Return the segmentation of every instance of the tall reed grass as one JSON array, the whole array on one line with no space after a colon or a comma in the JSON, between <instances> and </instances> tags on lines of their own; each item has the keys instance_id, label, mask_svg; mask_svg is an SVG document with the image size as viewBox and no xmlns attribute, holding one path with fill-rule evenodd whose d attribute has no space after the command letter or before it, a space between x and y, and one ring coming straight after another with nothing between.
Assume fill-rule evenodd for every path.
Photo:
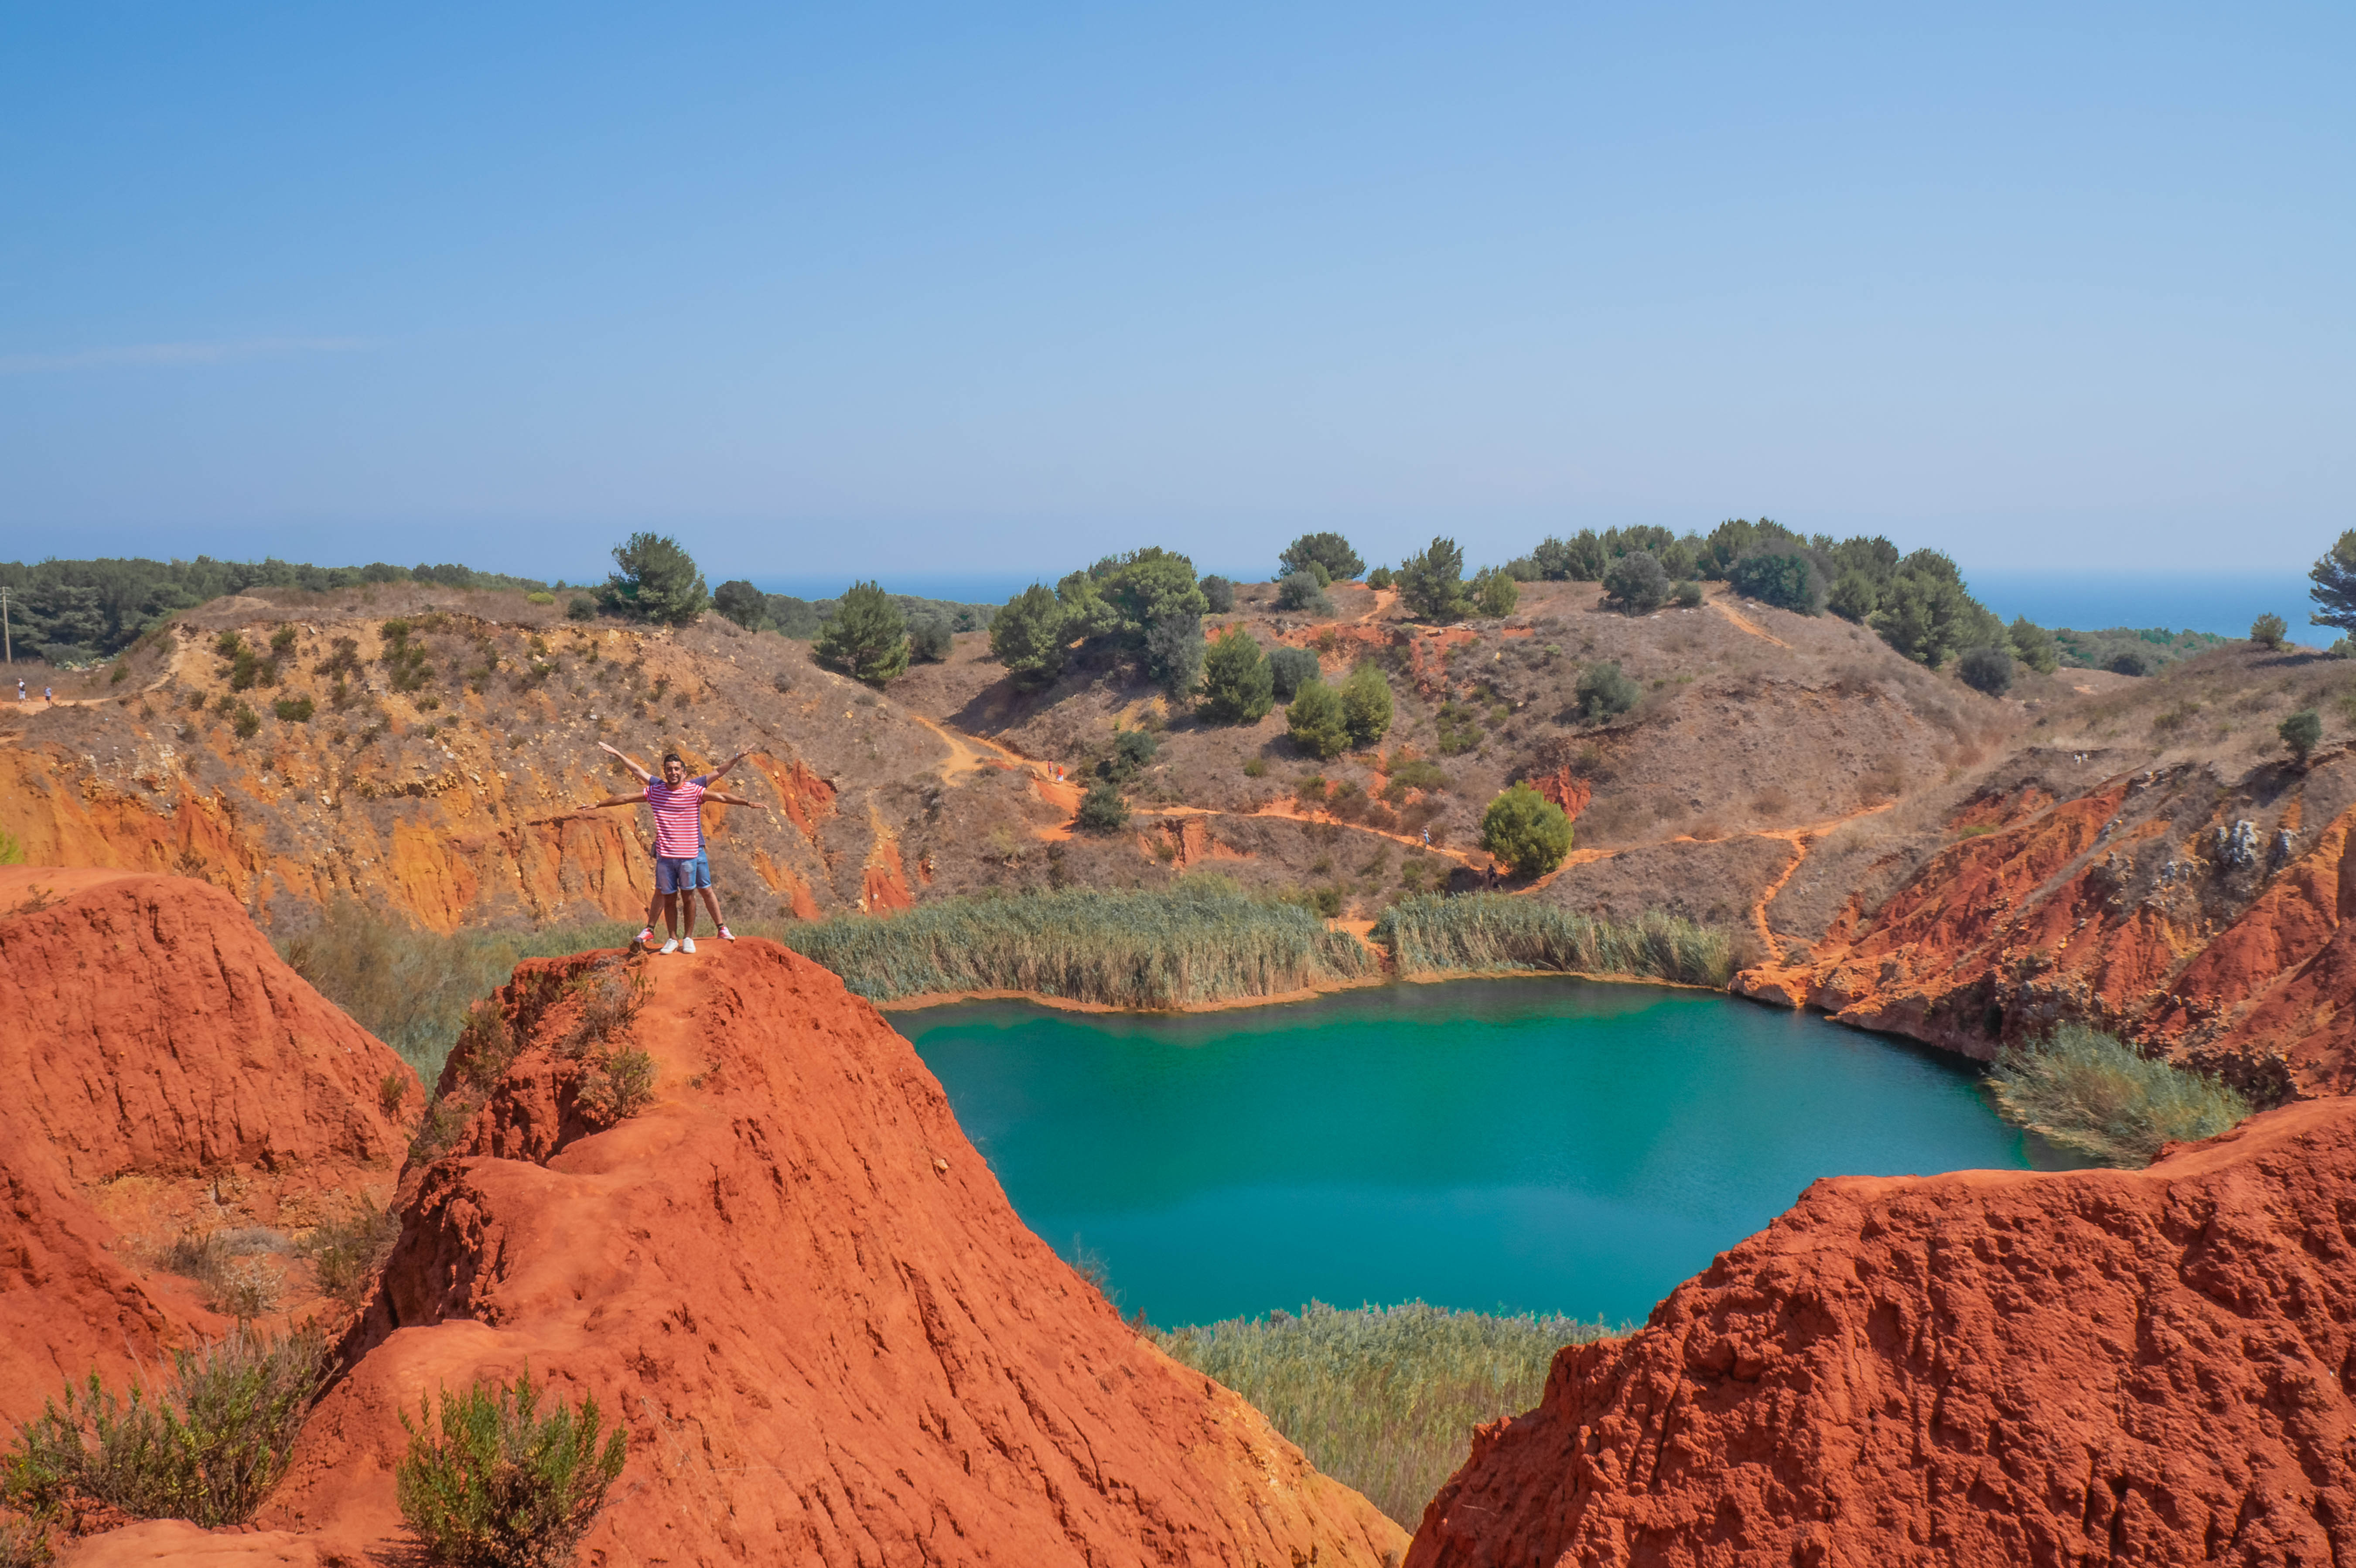
<instances>
[{"instance_id":1,"label":"tall reed grass","mask_svg":"<svg viewBox=\"0 0 2356 1568\"><path fill-rule=\"evenodd\" d=\"M430 1091L464 1024L470 1005L508 981L517 963L528 957L553 956L627 944L637 927L621 923L552 927L537 931L465 930L444 936L381 914L346 898L329 904L316 928L277 944L282 956L311 984L414 1067Z\"/></svg>"},{"instance_id":2,"label":"tall reed grass","mask_svg":"<svg viewBox=\"0 0 2356 1568\"><path fill-rule=\"evenodd\" d=\"M775 929L776 938L834 971L851 991L876 1001L928 993L1004 988L1124 1008L1156 1008L1279 994L1362 976L1377 966L1363 945L1298 906L1250 897L1224 880L1196 874L1166 890L1144 891L1068 891L1005 898L941 900L883 920L858 914Z\"/></svg>"},{"instance_id":3,"label":"tall reed grass","mask_svg":"<svg viewBox=\"0 0 2356 1568\"><path fill-rule=\"evenodd\" d=\"M1560 1317L1498 1316L1412 1304L1344 1311L1313 1302L1302 1311L1173 1329L1158 1338L1172 1357L1230 1387L1254 1405L1321 1470L1359 1491L1406 1529L1416 1529L1427 1502L1467 1456L1473 1425L1537 1406L1556 1350L1608 1336L1604 1326Z\"/></svg>"},{"instance_id":4,"label":"tall reed grass","mask_svg":"<svg viewBox=\"0 0 2356 1568\"><path fill-rule=\"evenodd\" d=\"M1723 987L1737 967L1728 933L1673 916L1649 912L1633 922L1614 922L1502 893L1483 892L1452 896L1424 894L1407 897L1387 910L1375 926L1373 940L1390 948L1401 975L1518 970L1636 976L1689 984Z\"/></svg>"},{"instance_id":5,"label":"tall reed grass","mask_svg":"<svg viewBox=\"0 0 2356 1568\"><path fill-rule=\"evenodd\" d=\"M2010 1121L2115 1166L2138 1168L2149 1163L2165 1143L2208 1138L2228 1130L2253 1113L2244 1097L2212 1077L2145 1057L2117 1039L2080 1024L2063 1024L2043 1040L2005 1049L1992 1067L1987 1080L2000 1113Z\"/></svg>"}]
</instances>

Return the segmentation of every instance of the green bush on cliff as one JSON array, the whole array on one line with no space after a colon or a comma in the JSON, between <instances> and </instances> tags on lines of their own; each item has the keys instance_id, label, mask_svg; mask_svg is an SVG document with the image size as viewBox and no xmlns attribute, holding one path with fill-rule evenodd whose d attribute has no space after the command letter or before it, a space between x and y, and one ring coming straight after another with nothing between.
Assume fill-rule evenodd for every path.
<instances>
[{"instance_id":1,"label":"green bush on cliff","mask_svg":"<svg viewBox=\"0 0 2356 1568\"><path fill-rule=\"evenodd\" d=\"M1505 894L1488 892L1453 896L1426 894L1406 897L1386 911L1372 933L1372 940L1391 949L1402 975L1513 970L1632 976L1711 987L1726 986L1736 968L1731 943L1726 933L1668 915L1649 913L1633 922L1611 921Z\"/></svg>"},{"instance_id":2,"label":"green bush on cliff","mask_svg":"<svg viewBox=\"0 0 2356 1568\"><path fill-rule=\"evenodd\" d=\"M593 1396L575 1408L556 1403L544 1417L538 1411L541 1393L526 1369L511 1386L477 1381L459 1395L442 1391L437 1412L401 1419L411 1438L408 1453L396 1467L396 1492L403 1521L424 1545L431 1561L467 1568L557 1568L569 1563L626 1463L626 1435L618 1426L600 1444L604 1418Z\"/></svg>"},{"instance_id":3,"label":"green bush on cliff","mask_svg":"<svg viewBox=\"0 0 2356 1568\"><path fill-rule=\"evenodd\" d=\"M1153 1008L1288 992L1364 976L1376 966L1372 956L1348 933L1331 932L1307 909L1246 895L1227 880L1195 872L1166 890L1123 891L1067 891L1008 898L937 900L883 921L856 914L781 928L778 939L837 973L851 991L874 1000L932 993L1004 988L1120 1007Z\"/></svg>"},{"instance_id":4,"label":"green bush on cliff","mask_svg":"<svg viewBox=\"0 0 2356 1568\"><path fill-rule=\"evenodd\" d=\"M1468 1456L1472 1426L1537 1404L1553 1357L1561 1347L1605 1338L1605 1327L1560 1317L1500 1316L1456 1311L1414 1302L1398 1307L1340 1310L1313 1302L1298 1316L1280 1310L1267 1317L1178 1328L1158 1337L1166 1353L1244 1395L1323 1472L1360 1491L1405 1529L1415 1529L1430 1497Z\"/></svg>"},{"instance_id":5,"label":"green bush on cliff","mask_svg":"<svg viewBox=\"0 0 2356 1568\"><path fill-rule=\"evenodd\" d=\"M2217 1136L2253 1113L2240 1093L2212 1077L2142 1055L2114 1037L2078 1024L2063 1024L2043 1040L2005 1048L1991 1068L1987 1081L2000 1114L2016 1124L2118 1167L2141 1168L2167 1143Z\"/></svg>"},{"instance_id":6,"label":"green bush on cliff","mask_svg":"<svg viewBox=\"0 0 2356 1568\"><path fill-rule=\"evenodd\" d=\"M22 1424L0 1467L0 1503L38 1520L56 1519L76 1505L103 1504L137 1519L184 1519L209 1528L244 1522L282 1475L296 1433L327 1375L327 1343L317 1329L307 1327L275 1339L242 1327L202 1349L173 1351L171 1375L157 1388L134 1383L126 1400L103 1387L94 1370L81 1387L68 1383L61 1404L48 1401L41 1414Z\"/></svg>"}]
</instances>

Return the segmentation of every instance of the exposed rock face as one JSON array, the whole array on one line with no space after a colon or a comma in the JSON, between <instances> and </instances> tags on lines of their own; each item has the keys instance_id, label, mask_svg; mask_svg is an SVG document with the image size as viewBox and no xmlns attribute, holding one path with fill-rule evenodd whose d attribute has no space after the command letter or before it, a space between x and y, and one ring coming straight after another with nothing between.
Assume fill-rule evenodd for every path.
<instances>
[{"instance_id":1,"label":"exposed rock face","mask_svg":"<svg viewBox=\"0 0 2356 1568\"><path fill-rule=\"evenodd\" d=\"M341 1212L364 1193L387 1196L410 1136L383 1105L382 1081L396 1078L412 1115L421 1099L413 1072L293 973L226 893L184 878L6 867L0 873L0 1424L18 1422L93 1367L115 1384L166 1348L229 1326L200 1305L189 1283L145 1265L140 1245L181 1224L298 1226Z\"/></svg>"},{"instance_id":2,"label":"exposed rock face","mask_svg":"<svg viewBox=\"0 0 2356 1568\"><path fill-rule=\"evenodd\" d=\"M1633 1337L1561 1352L1537 1411L1481 1429L1467 1464L1427 1509L1409 1568L1586 1564L2078 1564L2091 1563L2329 1563L2356 1560L2356 1103L2330 1099L2276 1110L2138 1172L1967 1172L1926 1179L1834 1179L1815 1183L1793 1210L1672 1294Z\"/></svg>"},{"instance_id":3,"label":"exposed rock face","mask_svg":"<svg viewBox=\"0 0 2356 1568\"><path fill-rule=\"evenodd\" d=\"M1404 1536L1361 1497L1318 1474L1242 1400L1163 1357L1021 1223L913 1049L825 970L769 943L749 940L646 965L654 987L633 1033L659 1067L657 1104L637 1117L603 1129L583 1112L558 1043L575 1022L590 957L525 965L500 997L508 1029L489 1047L522 1046L449 1155L420 1174L382 1289L348 1348L358 1361L307 1424L292 1472L260 1521L355 1559L401 1543L391 1472L406 1442L398 1417L437 1389L524 1370L598 1399L631 1433L629 1467L584 1548L584 1563L651 1563L1377 1564L1405 1549Z\"/></svg>"},{"instance_id":4,"label":"exposed rock face","mask_svg":"<svg viewBox=\"0 0 2356 1568\"><path fill-rule=\"evenodd\" d=\"M2191 767L2115 778L2071 799L2029 785L1971 801L1948 825L1960 836L1875 908L1858 897L1803 961L1745 971L1734 988L1755 997L1820 1008L1844 1021L1989 1058L2002 1040L2040 1033L2059 1019L2082 1019L2161 1048L2265 1097L2356 1090L2356 1015L2342 1016L2356 978L2356 864L2346 853L2356 810L2345 805L2348 769L2318 770L2259 808L2233 796L2207 768ZM2305 808L2333 813L2314 827L2302 823Z\"/></svg>"}]
</instances>

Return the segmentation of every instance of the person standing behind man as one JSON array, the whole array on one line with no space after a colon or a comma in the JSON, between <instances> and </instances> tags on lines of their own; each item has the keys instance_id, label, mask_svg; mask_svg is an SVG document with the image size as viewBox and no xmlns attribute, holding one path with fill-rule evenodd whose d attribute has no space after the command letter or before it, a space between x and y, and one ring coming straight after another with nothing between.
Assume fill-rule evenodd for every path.
<instances>
[{"instance_id":1,"label":"person standing behind man","mask_svg":"<svg viewBox=\"0 0 2356 1568\"><path fill-rule=\"evenodd\" d=\"M680 951L693 952L694 892L703 890L718 921L717 904L710 896L710 869L702 852L700 808L708 790L749 754L742 750L714 772L691 779L686 777L684 762L675 751L664 754L659 779L611 745L600 741L599 748L619 760L642 780L645 788L638 795L616 796L597 805L647 804L655 821L656 898L660 903L669 938L659 951L665 954ZM651 915L640 940L652 939ZM682 927L681 894L686 901Z\"/></svg>"}]
</instances>

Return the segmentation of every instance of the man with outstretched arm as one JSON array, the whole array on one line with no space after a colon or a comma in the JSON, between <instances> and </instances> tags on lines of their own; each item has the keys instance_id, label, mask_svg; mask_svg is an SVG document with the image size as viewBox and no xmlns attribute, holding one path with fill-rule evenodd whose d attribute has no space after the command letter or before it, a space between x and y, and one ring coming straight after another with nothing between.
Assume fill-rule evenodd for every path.
<instances>
[{"instance_id":1,"label":"man with outstretched arm","mask_svg":"<svg viewBox=\"0 0 2356 1568\"><path fill-rule=\"evenodd\" d=\"M593 804L597 807L647 803L655 820L656 886L639 943L651 946L657 910L661 911L668 938L659 952L693 951L694 894L700 891L722 937L734 942L717 904L702 840L700 809L706 798L728 804L752 805L751 801L710 789L749 753L742 750L718 769L691 780L686 777L684 762L676 752L665 753L659 779L617 748L600 741L598 747L620 761L642 780L645 787L639 793L613 796Z\"/></svg>"}]
</instances>

